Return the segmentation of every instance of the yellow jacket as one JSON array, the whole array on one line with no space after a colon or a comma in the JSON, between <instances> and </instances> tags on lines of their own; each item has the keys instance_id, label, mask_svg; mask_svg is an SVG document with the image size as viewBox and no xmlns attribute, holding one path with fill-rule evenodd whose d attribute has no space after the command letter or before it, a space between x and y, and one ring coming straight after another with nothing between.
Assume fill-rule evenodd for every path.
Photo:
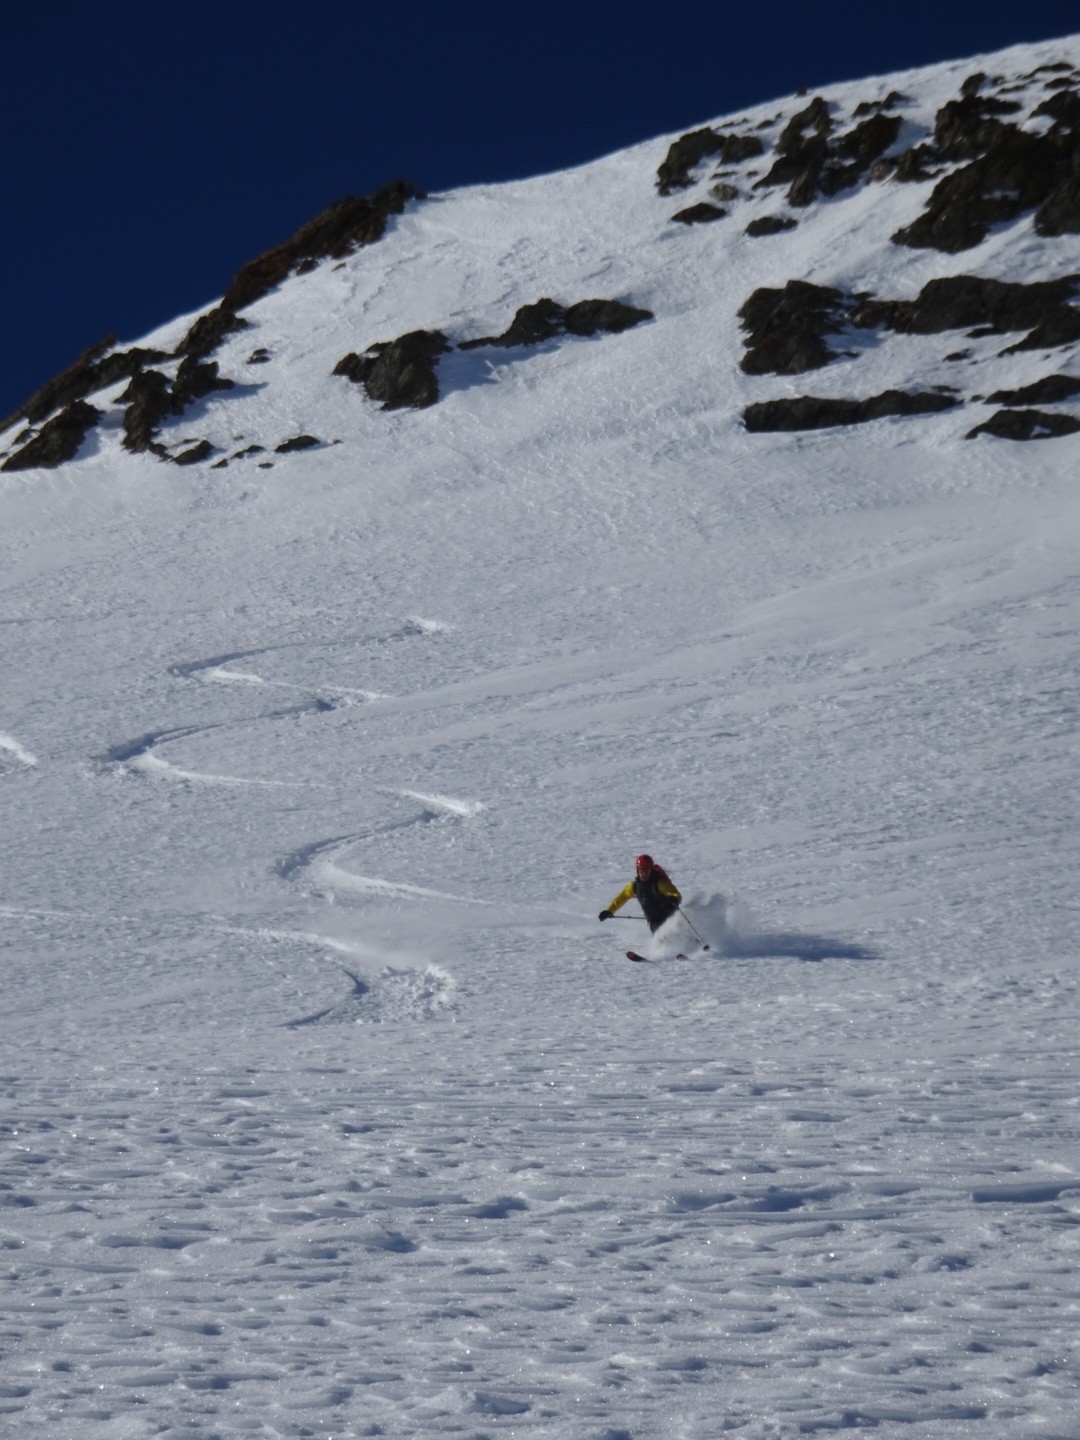
<instances>
[{"instance_id":1,"label":"yellow jacket","mask_svg":"<svg viewBox=\"0 0 1080 1440\"><path fill-rule=\"evenodd\" d=\"M667 875L656 866L654 872L657 878L655 888L660 894L675 902L675 906L681 905L682 895ZM634 880L627 884L611 902L607 908L610 912L614 913L637 894L638 881Z\"/></svg>"}]
</instances>

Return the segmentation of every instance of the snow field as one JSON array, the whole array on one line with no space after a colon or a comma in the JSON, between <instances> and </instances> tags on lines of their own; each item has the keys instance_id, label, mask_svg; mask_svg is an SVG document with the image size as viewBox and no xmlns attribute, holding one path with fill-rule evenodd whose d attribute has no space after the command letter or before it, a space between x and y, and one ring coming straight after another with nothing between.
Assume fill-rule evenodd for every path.
<instances>
[{"instance_id":1,"label":"snow field","mask_svg":"<svg viewBox=\"0 0 1080 1440\"><path fill-rule=\"evenodd\" d=\"M19 1437L103 1440L388 1436L785 1440L843 1429L891 1440L1073 1440L1077 1413L1076 753L1077 509L1073 439L1028 446L963 441L973 411L799 436L747 436L741 405L803 382L743 377L735 312L754 286L794 277L913 295L931 275L980 268L1027 279L1058 262L1020 221L963 258L888 248L888 235L922 207L918 186L841 195L768 243L673 226L652 182L666 139L562 176L438 197L404 215L378 248L293 280L250 310L253 326L221 347L222 373L238 375L257 344L273 357L242 395L215 395L176 426L230 450L310 430L326 447L257 464L178 470L123 453L107 428L73 467L0 481L6 691L0 704L5 1018L0 1023L0 1415ZM545 293L566 302L606 293L655 309L657 320L620 336L447 360L445 398L429 412L385 415L329 370L343 353L422 325L491 334ZM595 921L643 848L671 870L712 950L680 963L686 932ZM819 394L955 379L948 337L895 337L811 378ZM829 91L848 106L878 87L915 91L924 122L980 62ZM975 341L971 390L1029 382L1063 359L1000 354ZM992 61L1031 69L1052 53L1036 46Z\"/></svg>"}]
</instances>

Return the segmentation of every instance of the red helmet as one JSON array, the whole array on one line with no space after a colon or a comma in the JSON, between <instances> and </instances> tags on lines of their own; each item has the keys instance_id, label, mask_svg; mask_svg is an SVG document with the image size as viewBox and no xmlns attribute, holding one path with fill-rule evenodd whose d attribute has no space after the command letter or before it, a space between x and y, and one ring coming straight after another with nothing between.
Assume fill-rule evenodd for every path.
<instances>
[{"instance_id":1,"label":"red helmet","mask_svg":"<svg viewBox=\"0 0 1080 1440\"><path fill-rule=\"evenodd\" d=\"M636 870L639 875L646 876L650 874L654 867L654 862L651 856L647 854L642 854L637 856L636 861Z\"/></svg>"}]
</instances>

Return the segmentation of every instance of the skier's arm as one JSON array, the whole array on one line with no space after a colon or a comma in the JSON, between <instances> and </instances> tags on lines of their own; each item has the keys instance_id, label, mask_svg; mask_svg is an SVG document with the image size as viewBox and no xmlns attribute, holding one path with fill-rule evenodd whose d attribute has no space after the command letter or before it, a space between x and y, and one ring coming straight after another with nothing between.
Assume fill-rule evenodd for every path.
<instances>
[{"instance_id":1,"label":"skier's arm","mask_svg":"<svg viewBox=\"0 0 1080 1440\"><path fill-rule=\"evenodd\" d=\"M661 894L673 900L678 904L681 904L682 896L678 889L668 877L664 876L659 880L658 887Z\"/></svg>"},{"instance_id":2,"label":"skier's arm","mask_svg":"<svg viewBox=\"0 0 1080 1440\"><path fill-rule=\"evenodd\" d=\"M630 882L612 901L607 908L609 913L613 913L619 909L633 897L634 893L634 883Z\"/></svg>"}]
</instances>

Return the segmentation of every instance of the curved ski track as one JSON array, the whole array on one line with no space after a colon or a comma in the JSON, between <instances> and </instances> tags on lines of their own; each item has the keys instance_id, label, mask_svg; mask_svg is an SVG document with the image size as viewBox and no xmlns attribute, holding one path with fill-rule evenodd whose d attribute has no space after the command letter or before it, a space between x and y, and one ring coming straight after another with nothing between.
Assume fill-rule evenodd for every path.
<instances>
[{"instance_id":1,"label":"curved ski track","mask_svg":"<svg viewBox=\"0 0 1080 1440\"><path fill-rule=\"evenodd\" d=\"M245 648L167 666L167 673L181 681L297 692L309 697L293 705L266 710L244 717L164 727L112 745L96 758L98 765L163 780L214 786L325 789L335 788L315 781L266 779L192 770L165 758L159 751L213 732L287 719L330 714L339 709L390 697L376 690L328 685L316 693L308 686L273 679L234 665L282 650L304 648L306 641L280 645ZM411 884L352 872L343 867L340 857L379 836L417 826L466 820L483 812L483 803L442 794L387 789L387 793L416 801L420 808L403 818L352 833L305 843L274 862L270 869L285 881L296 882L306 875L311 883L306 894L333 902L350 897L392 897L482 905L492 903ZM375 974L363 977L342 966L352 988L342 1000L287 1023L289 1027L425 1018L453 1010L455 981L438 966L385 965ZM386 959L367 947L347 944L326 935L279 930L252 930L211 921L210 928L275 941L301 941L357 958ZM414 616L388 632L330 641L331 645L361 644L384 645L437 634L450 628L440 621ZM23 765L37 765L37 759L12 739L0 733L0 751L9 750Z\"/></svg>"}]
</instances>

